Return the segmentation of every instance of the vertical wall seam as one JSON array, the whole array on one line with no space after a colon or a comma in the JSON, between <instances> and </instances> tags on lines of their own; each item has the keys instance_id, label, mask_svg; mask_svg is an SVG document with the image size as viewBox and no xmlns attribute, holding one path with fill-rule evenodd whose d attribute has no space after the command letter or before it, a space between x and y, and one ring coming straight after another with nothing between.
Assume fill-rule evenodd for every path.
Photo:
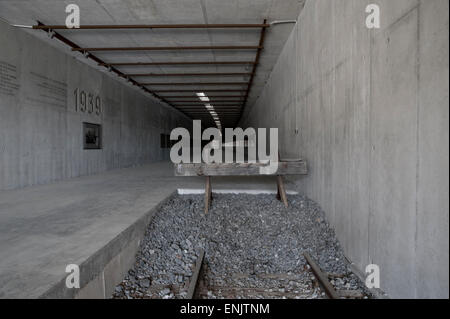
<instances>
[{"instance_id":1,"label":"vertical wall seam","mask_svg":"<svg viewBox=\"0 0 450 319\"><path fill-rule=\"evenodd\" d=\"M368 196L369 200L368 207L368 235L367 239L368 243L367 256L367 261L372 264L371 251L371 229L372 209L372 158L373 154L372 125L373 96L373 44L374 38L373 31L369 29L368 33L369 39L369 57L368 55L369 63L369 101L368 105L369 109L368 116L368 135L369 143L368 170L369 168L368 177Z\"/></svg>"},{"instance_id":2,"label":"vertical wall seam","mask_svg":"<svg viewBox=\"0 0 450 319\"><path fill-rule=\"evenodd\" d=\"M421 1L419 1L417 8L417 29L416 66L416 102L417 111L416 126L416 183L415 187L416 192L415 209L415 223L414 246L414 257L415 261L414 265L415 269L414 270L415 276L414 295L416 299L418 295L418 276L417 265L418 227L419 205L420 170L420 117L421 113L420 96L420 82L421 78L420 69L420 58L421 54L420 45L421 38L420 34L421 30Z\"/></svg>"},{"instance_id":3,"label":"vertical wall seam","mask_svg":"<svg viewBox=\"0 0 450 319\"><path fill-rule=\"evenodd\" d=\"M336 124L334 120L334 110L336 106L336 79L337 69L335 68L336 64L336 5L336 1L333 1L332 10L332 31L333 47L334 49L332 55L333 62L332 63L333 67L332 96L331 111L330 109L331 127L333 128L331 131L331 145L332 145L330 153L331 165L331 174L330 193L331 193L333 222L336 229L337 224L336 217L336 207L335 192L333 188L334 182L334 176L333 172L334 166L334 148L336 129ZM324 154L324 155L326 159L326 154Z\"/></svg>"},{"instance_id":4,"label":"vertical wall seam","mask_svg":"<svg viewBox=\"0 0 450 319\"><path fill-rule=\"evenodd\" d=\"M104 268L101 273L101 278L103 293L103 298L106 299L106 286L105 281Z\"/></svg>"},{"instance_id":5,"label":"vertical wall seam","mask_svg":"<svg viewBox=\"0 0 450 319\"><path fill-rule=\"evenodd\" d=\"M353 109L355 106L355 84L354 63L355 55L354 44L356 40L355 31L352 27L351 38L351 59L350 64L351 88L351 94L349 94L350 102L349 104L351 109L352 117L352 121L350 121L347 131L348 136L347 139L347 153L349 162L351 162L352 154L352 134L351 130L354 130L355 122L355 113ZM352 171L352 167L354 164L350 165L347 165L348 170L347 175L347 192L348 204L350 215L350 224L353 228L353 215L354 211L353 206L353 193L350 185L353 185L352 181L353 177ZM350 236L349 241L354 241L351 228L349 230ZM351 7L351 12L354 13L354 3L352 0ZM348 250L353 250L353 246L349 242L349 246Z\"/></svg>"}]
</instances>

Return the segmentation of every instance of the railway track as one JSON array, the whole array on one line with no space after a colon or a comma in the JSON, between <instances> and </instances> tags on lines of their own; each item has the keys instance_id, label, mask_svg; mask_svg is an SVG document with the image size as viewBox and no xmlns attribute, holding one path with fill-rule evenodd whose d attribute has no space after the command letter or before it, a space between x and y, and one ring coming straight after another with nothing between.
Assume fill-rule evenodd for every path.
<instances>
[{"instance_id":1,"label":"railway track","mask_svg":"<svg viewBox=\"0 0 450 319\"><path fill-rule=\"evenodd\" d=\"M317 264L309 254L305 253L304 256L307 261L308 265L304 267L303 272L280 274L260 274L256 275L242 274L234 274L231 279L236 284L232 285L216 284L214 276L209 270L205 258L205 254L202 250L197 261L190 281L186 299L209 299L213 298L222 299L366 299L370 297L368 294L360 290L355 290L337 289L329 281L334 279L345 278L349 274L330 274L323 272ZM256 286L249 285L248 278L257 278L260 285Z\"/></svg>"}]
</instances>

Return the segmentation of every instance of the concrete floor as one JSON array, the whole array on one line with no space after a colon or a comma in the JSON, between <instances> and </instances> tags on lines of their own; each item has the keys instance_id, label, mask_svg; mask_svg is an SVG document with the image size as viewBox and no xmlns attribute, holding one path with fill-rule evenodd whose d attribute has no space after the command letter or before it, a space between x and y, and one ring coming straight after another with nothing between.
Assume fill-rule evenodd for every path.
<instances>
[{"instance_id":1,"label":"concrete floor","mask_svg":"<svg viewBox=\"0 0 450 319\"><path fill-rule=\"evenodd\" d=\"M140 221L150 211L179 188L202 188L204 179L199 177L174 177L172 164L165 162L157 162L140 167L115 170L97 175L76 178L51 184L35 186L17 190L0 192L0 298L37 298L44 295L59 282L64 281L66 265L74 263L81 265L107 247L125 231ZM236 178L218 177L213 179L213 189L251 189L276 190L276 184L272 177L242 177ZM114 254L106 251L106 255Z\"/></svg>"}]
</instances>

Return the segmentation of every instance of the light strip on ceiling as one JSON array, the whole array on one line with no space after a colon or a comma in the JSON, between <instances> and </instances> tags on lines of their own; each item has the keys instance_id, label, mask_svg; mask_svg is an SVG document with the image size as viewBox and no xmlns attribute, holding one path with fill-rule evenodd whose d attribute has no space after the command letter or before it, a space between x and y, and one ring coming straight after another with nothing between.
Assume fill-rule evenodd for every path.
<instances>
[{"instance_id":1,"label":"light strip on ceiling","mask_svg":"<svg viewBox=\"0 0 450 319\"><path fill-rule=\"evenodd\" d=\"M211 103L206 103L205 106L206 108L209 112L215 122L218 129L220 130L222 129L220 120L217 113L215 111L213 105L209 104ZM196 94L202 102L210 102L210 100L207 95L203 92L198 92Z\"/></svg>"}]
</instances>

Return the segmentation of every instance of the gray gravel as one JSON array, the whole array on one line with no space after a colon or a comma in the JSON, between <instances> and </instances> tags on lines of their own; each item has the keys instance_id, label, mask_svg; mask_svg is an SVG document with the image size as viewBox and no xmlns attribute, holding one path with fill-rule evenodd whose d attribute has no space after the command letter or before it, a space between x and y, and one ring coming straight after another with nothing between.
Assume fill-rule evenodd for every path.
<instances>
[{"instance_id":1,"label":"gray gravel","mask_svg":"<svg viewBox=\"0 0 450 319\"><path fill-rule=\"evenodd\" d=\"M325 215L317 204L303 196L288 196L290 206L287 210L283 204L271 195L215 195L208 215L204 215L203 195L175 196L157 212L147 230L134 266L121 284L116 287L113 298L184 298L200 250L205 249L205 270L203 276L203 286L200 298L325 298L324 293L318 285L303 256L303 252L309 252L324 271L338 276L330 277L333 285L339 290L364 290L363 285L356 276L352 274L333 231L326 222Z\"/></svg>"}]
</instances>

